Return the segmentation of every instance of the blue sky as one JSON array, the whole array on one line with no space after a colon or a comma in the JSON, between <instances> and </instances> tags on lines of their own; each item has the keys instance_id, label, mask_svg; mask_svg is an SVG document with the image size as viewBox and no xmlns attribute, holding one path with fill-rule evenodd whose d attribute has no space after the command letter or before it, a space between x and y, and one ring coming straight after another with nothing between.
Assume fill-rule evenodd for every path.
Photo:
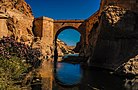
<instances>
[{"instance_id":1,"label":"blue sky","mask_svg":"<svg viewBox=\"0 0 138 90\"><path fill-rule=\"evenodd\" d=\"M52 18L57 20L58 19L87 19L89 17L99 9L100 1L101 0L24 0L31 6L33 13L33 14L35 17L39 17L44 16ZM64 41L69 45L75 45L75 43L79 40L75 39L77 38L79 39L77 35L79 35L77 31L72 32L72 30L67 30L63 31L65 33L60 32L62 33L59 34L63 33L62 34L60 37L59 35L60 39L65 39L62 41ZM69 35L70 33L70 36L76 36L74 37L68 37L65 35Z\"/></svg>"},{"instance_id":2,"label":"blue sky","mask_svg":"<svg viewBox=\"0 0 138 90\"><path fill-rule=\"evenodd\" d=\"M58 36L59 39L63 41L68 45L71 46L75 46L78 41L79 43L80 37L80 33L77 31L73 29L65 29L67 30L63 30Z\"/></svg>"}]
</instances>

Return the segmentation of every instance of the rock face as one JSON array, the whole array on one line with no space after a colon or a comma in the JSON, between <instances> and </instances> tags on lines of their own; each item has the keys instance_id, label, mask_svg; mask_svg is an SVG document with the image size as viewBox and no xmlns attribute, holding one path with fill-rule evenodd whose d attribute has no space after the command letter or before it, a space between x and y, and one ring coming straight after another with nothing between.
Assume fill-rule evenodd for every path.
<instances>
[{"instance_id":1,"label":"rock face","mask_svg":"<svg viewBox=\"0 0 138 90\"><path fill-rule=\"evenodd\" d=\"M32 23L34 19L30 6L23 0L1 0L0 3L0 14L1 20L0 18L0 23L2 23L0 30L0 37L14 35L12 36L16 36L14 37L19 41L25 42L25 43L30 45L33 39L33 35L32 30L33 25Z\"/></svg>"},{"instance_id":2,"label":"rock face","mask_svg":"<svg viewBox=\"0 0 138 90\"><path fill-rule=\"evenodd\" d=\"M48 59L52 57L54 50L53 49L53 45L50 46L47 44L44 45L42 40L39 39L41 38L36 38L36 41L33 42L33 48L40 48L40 49L45 51L40 51L44 53L43 54L44 58L47 58ZM66 54L72 54L76 52L71 51L76 47L72 46L67 46L67 44L62 41L58 39L57 40L57 46L58 56L62 56L61 57L65 55Z\"/></svg>"},{"instance_id":3,"label":"rock face","mask_svg":"<svg viewBox=\"0 0 138 90\"><path fill-rule=\"evenodd\" d=\"M67 46L67 44L62 41L58 39L57 40L57 46L58 56L64 56L66 54L72 54L76 52L71 51L76 47L71 46Z\"/></svg>"},{"instance_id":4,"label":"rock face","mask_svg":"<svg viewBox=\"0 0 138 90\"><path fill-rule=\"evenodd\" d=\"M83 47L83 52L80 52L80 55L82 55L88 58L88 60L87 62L89 66L95 66L110 69L117 71L123 72L131 74L136 75L138 74L138 61L136 58L138 54L138 25L137 27L138 20L137 22L138 16L138 11L137 13L138 8L138 4L137 0L112 0L102 0L100 9L92 16L87 20L86 25L90 26L87 28L86 26L86 31L89 32L88 39L88 44L84 49Z\"/></svg>"},{"instance_id":5,"label":"rock face","mask_svg":"<svg viewBox=\"0 0 138 90\"><path fill-rule=\"evenodd\" d=\"M99 10L94 14L83 22L81 26L83 26L84 27L80 30L84 30L85 35L77 45L76 49L74 50L79 51L81 57L82 56L83 56L87 58L87 62L89 66L95 66L114 70L117 72L128 74L138 75L138 58L137 60L138 52L138 24L137 26L138 20L138 0L101 0L101 4ZM50 57L53 53L54 52L53 47L53 40L55 37L54 38L53 33L54 26L53 24L54 20L50 18L44 17L39 18L34 20L30 6L23 0L0 0L0 37L13 35L16 39L18 41L20 41L32 46L34 48L40 48L42 53L46 56ZM72 53L70 47L67 47L65 43L64 43L57 39L59 55L60 57L66 53Z\"/></svg>"},{"instance_id":6,"label":"rock face","mask_svg":"<svg viewBox=\"0 0 138 90\"><path fill-rule=\"evenodd\" d=\"M34 48L40 48L40 49L43 54L44 58L46 57L50 58L53 54L53 22L54 20L50 18L45 17L41 17L36 19L34 19L34 17L32 14L32 12L30 6L23 0L1 0L0 3L0 38L2 38L4 36L9 36L13 35L16 39L16 40L20 42L24 42L26 44L30 45ZM58 40L58 45L59 55L62 56L65 54L63 53L68 53L71 51L67 51L70 49L64 43ZM42 22L40 21L45 20ZM39 31L42 30L44 31ZM44 26L46 27L43 27Z\"/></svg>"},{"instance_id":7,"label":"rock face","mask_svg":"<svg viewBox=\"0 0 138 90\"><path fill-rule=\"evenodd\" d=\"M134 57L129 59L126 63L122 64L119 68L116 69L116 73L120 73L119 74L121 73L123 75L138 75L138 55L137 55Z\"/></svg>"}]
</instances>

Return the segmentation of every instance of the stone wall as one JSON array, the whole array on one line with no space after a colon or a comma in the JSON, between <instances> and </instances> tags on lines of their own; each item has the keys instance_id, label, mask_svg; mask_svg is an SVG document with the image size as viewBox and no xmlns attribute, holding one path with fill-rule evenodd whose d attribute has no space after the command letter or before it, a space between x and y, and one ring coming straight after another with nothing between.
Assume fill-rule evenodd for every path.
<instances>
[{"instance_id":1,"label":"stone wall","mask_svg":"<svg viewBox=\"0 0 138 90\"><path fill-rule=\"evenodd\" d=\"M86 36L85 37L85 41L84 39L82 43L82 41L79 42L83 45L85 46L81 48L80 51L80 56L88 57L90 54L93 48L91 47L94 47L96 44L96 38L98 37L98 33L99 31L95 29L98 27L99 23L100 14L98 10L97 12L87 19L85 21L83 24L85 24L83 27L85 26L85 28L80 27L85 30ZM93 39L91 43L90 37L92 39ZM92 38L91 37L92 35Z\"/></svg>"},{"instance_id":2,"label":"stone wall","mask_svg":"<svg viewBox=\"0 0 138 90\"><path fill-rule=\"evenodd\" d=\"M85 31L84 33L84 30L82 30L79 28L82 24L84 21L85 20L54 20L54 31L53 29L54 33L53 36L56 37L58 37L55 35L57 35L61 32L66 29L74 29L79 32L79 33L84 35Z\"/></svg>"},{"instance_id":3,"label":"stone wall","mask_svg":"<svg viewBox=\"0 0 138 90\"><path fill-rule=\"evenodd\" d=\"M47 42L48 45L52 45L53 43L53 34L54 30L53 32L54 25L53 21L55 21L53 19L45 17L43 17L43 26L42 37L43 35L42 40L46 42Z\"/></svg>"},{"instance_id":4,"label":"stone wall","mask_svg":"<svg viewBox=\"0 0 138 90\"><path fill-rule=\"evenodd\" d=\"M81 35L81 41L85 43L86 39L85 41L86 37L85 39L86 36L86 33L84 27L85 29L85 24L81 24L85 21L83 20L54 20L50 18L46 17L39 17L41 18L36 18L34 22L33 32L35 36L36 40L37 41L33 43L33 47L36 47L41 48L42 52L45 55L43 56L47 56L48 53L49 57L51 55L52 57L53 53L53 52L56 47L56 45L58 46L57 48L60 53L60 54L58 55L63 56L63 54L62 50L60 50L60 47L64 46L67 47L66 45L61 45L63 44L57 43L60 45L58 45L56 44L56 40L54 39L58 39L57 38L60 33L61 32L66 29L74 29L80 33ZM66 50L64 51L68 52L67 50L70 50L68 49ZM38 41L37 39L39 39L39 43ZM61 53L62 52L62 55L60 55ZM80 49L79 47L78 51ZM85 45L80 45L83 46Z\"/></svg>"},{"instance_id":5,"label":"stone wall","mask_svg":"<svg viewBox=\"0 0 138 90\"><path fill-rule=\"evenodd\" d=\"M53 23L53 19L46 17L41 17L36 19L35 18L33 31L35 36L34 35L35 39L35 42L34 40L33 47L36 48L40 48L43 54L43 56L46 56L51 57L53 54L53 27L54 27Z\"/></svg>"}]
</instances>

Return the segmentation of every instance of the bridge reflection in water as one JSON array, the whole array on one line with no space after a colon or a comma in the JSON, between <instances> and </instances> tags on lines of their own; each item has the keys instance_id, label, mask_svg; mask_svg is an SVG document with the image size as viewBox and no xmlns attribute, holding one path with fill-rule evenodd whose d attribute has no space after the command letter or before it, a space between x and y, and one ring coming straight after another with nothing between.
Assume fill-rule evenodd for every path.
<instances>
[{"instance_id":1,"label":"bridge reflection in water","mask_svg":"<svg viewBox=\"0 0 138 90\"><path fill-rule=\"evenodd\" d=\"M70 64L63 62L65 63L58 63L57 61L56 65L53 66L53 63L45 61L44 62L42 66L42 69L40 70L42 78L42 90L138 90L138 79L128 79L114 75L110 74L110 71L98 69L97 68L89 69L85 69L85 70L81 68L79 64ZM55 70L54 67L54 66L56 66ZM54 70L54 75L53 73Z\"/></svg>"}]
</instances>

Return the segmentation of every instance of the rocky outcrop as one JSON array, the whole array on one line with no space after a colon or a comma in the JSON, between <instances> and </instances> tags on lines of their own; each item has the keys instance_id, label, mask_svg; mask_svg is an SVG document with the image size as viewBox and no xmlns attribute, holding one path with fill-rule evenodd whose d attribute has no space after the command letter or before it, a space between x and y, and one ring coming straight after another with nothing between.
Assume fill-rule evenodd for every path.
<instances>
[{"instance_id":1,"label":"rocky outcrop","mask_svg":"<svg viewBox=\"0 0 138 90\"><path fill-rule=\"evenodd\" d=\"M121 0L102 0L100 9L94 15L87 19L86 25L90 26L87 28L86 26L86 31L90 32L89 33L88 38L88 45L84 48L82 48L80 49L84 51L79 54L88 58L87 62L89 66L93 66L105 68L110 69L117 71L123 72L131 74L136 75L138 74L138 60L132 57L137 57L138 53L138 29L137 22L138 24L137 18L138 20L138 15L137 8L138 10L137 4L138 4L136 0L125 0L127 1Z\"/></svg>"},{"instance_id":2,"label":"rocky outcrop","mask_svg":"<svg viewBox=\"0 0 138 90\"><path fill-rule=\"evenodd\" d=\"M48 44L43 42L43 40L39 37L34 37L34 39L32 45L33 48L39 48L43 55L42 59L43 57L43 59L47 59L52 57L54 49L53 51L53 45L48 45Z\"/></svg>"},{"instance_id":3,"label":"rocky outcrop","mask_svg":"<svg viewBox=\"0 0 138 90\"><path fill-rule=\"evenodd\" d=\"M53 19L45 17L41 17L34 20L34 15L33 17L32 12L30 6L23 0L1 0L0 3L0 38L2 38L4 36L11 36L11 35L15 37L17 41L22 42L26 44L30 45L34 48L39 48L43 54L44 58L50 58L53 54L54 50L53 49ZM70 50L72 49L63 42L59 40L57 40L57 47L59 56L63 56L66 53L74 53ZM41 22L41 20L45 20L45 22ZM43 31L39 31L43 28L44 28ZM44 24L47 27L43 27Z\"/></svg>"},{"instance_id":4,"label":"rocky outcrop","mask_svg":"<svg viewBox=\"0 0 138 90\"><path fill-rule=\"evenodd\" d=\"M64 56L66 54L73 54L74 53L73 49L76 47L72 46L67 46L67 44L62 41L58 39L57 40L57 46L58 56Z\"/></svg>"},{"instance_id":5,"label":"rocky outcrop","mask_svg":"<svg viewBox=\"0 0 138 90\"><path fill-rule=\"evenodd\" d=\"M49 46L51 45L47 45L43 46L43 41L39 39L41 38L38 37L34 39L36 40L33 42L33 46L31 47L36 48L40 48L41 50L45 50L40 52L43 52L43 56L45 57L42 57L48 59L51 58L53 56L54 48L53 50L53 45ZM57 40L57 49L58 53L57 51L58 55L59 57L60 55L60 57L65 55L66 54L71 54L76 53L72 50L76 47L72 46L67 46L67 44L62 41L58 39ZM43 49L44 48L46 49Z\"/></svg>"},{"instance_id":6,"label":"rocky outcrop","mask_svg":"<svg viewBox=\"0 0 138 90\"><path fill-rule=\"evenodd\" d=\"M123 64L115 70L115 73L123 75L138 75L138 55L134 56L136 57L131 58L125 63Z\"/></svg>"},{"instance_id":7,"label":"rocky outcrop","mask_svg":"<svg viewBox=\"0 0 138 90\"><path fill-rule=\"evenodd\" d=\"M0 15L1 19L0 18L2 24L3 22L3 25L1 25L0 32L0 37L7 36L12 36L10 35L16 36L14 37L18 40L17 41L25 42L24 43L31 45L33 38L32 28L33 26L32 21L33 23L34 18L32 14L32 12L30 6L23 0L1 0L0 3L0 11L1 17Z\"/></svg>"}]
</instances>

